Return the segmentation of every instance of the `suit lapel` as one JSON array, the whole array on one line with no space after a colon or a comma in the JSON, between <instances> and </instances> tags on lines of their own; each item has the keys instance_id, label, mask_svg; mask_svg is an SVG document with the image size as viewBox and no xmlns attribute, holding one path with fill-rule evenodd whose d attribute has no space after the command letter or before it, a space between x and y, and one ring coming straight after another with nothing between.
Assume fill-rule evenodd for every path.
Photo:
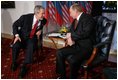
<instances>
[{"instance_id":1,"label":"suit lapel","mask_svg":"<svg viewBox=\"0 0 118 80\"><path fill-rule=\"evenodd\" d=\"M32 30L32 27L34 14L33 14L31 15L30 15L28 19L29 19L29 24L28 22L30 30Z\"/></svg>"},{"instance_id":2,"label":"suit lapel","mask_svg":"<svg viewBox=\"0 0 118 80\"><path fill-rule=\"evenodd\" d=\"M33 19L34 15L32 15L31 18L30 22L32 23L30 24L32 27L33 21Z\"/></svg>"}]
</instances>

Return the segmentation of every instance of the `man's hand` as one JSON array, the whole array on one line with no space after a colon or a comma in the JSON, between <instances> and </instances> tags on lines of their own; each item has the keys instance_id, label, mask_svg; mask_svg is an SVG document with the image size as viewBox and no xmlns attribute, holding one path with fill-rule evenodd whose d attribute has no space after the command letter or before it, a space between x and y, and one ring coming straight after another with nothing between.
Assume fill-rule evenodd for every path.
<instances>
[{"instance_id":1,"label":"man's hand","mask_svg":"<svg viewBox=\"0 0 118 80\"><path fill-rule=\"evenodd\" d=\"M74 41L72 41L71 37L67 39L67 43L70 47L71 46L74 44Z\"/></svg>"},{"instance_id":2,"label":"man's hand","mask_svg":"<svg viewBox=\"0 0 118 80\"><path fill-rule=\"evenodd\" d=\"M41 30L38 30L40 31L36 32L37 37L39 40L39 36L41 35Z\"/></svg>"},{"instance_id":3,"label":"man's hand","mask_svg":"<svg viewBox=\"0 0 118 80\"><path fill-rule=\"evenodd\" d=\"M67 39L71 37L71 33L67 33L66 38Z\"/></svg>"},{"instance_id":4,"label":"man's hand","mask_svg":"<svg viewBox=\"0 0 118 80\"><path fill-rule=\"evenodd\" d=\"M21 40L19 36L15 37L13 44L14 44L19 40L21 43Z\"/></svg>"},{"instance_id":5,"label":"man's hand","mask_svg":"<svg viewBox=\"0 0 118 80\"><path fill-rule=\"evenodd\" d=\"M67 33L66 37L67 41L67 45L72 46L74 44L74 40L73 42L71 38L71 33Z\"/></svg>"}]
</instances>

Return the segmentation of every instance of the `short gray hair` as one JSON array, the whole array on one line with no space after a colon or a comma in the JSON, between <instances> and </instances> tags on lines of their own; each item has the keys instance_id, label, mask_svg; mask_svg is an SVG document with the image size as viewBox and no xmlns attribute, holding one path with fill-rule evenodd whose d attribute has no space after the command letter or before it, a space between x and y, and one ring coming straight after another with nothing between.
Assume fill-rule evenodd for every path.
<instances>
[{"instance_id":1,"label":"short gray hair","mask_svg":"<svg viewBox=\"0 0 118 80\"><path fill-rule=\"evenodd\" d=\"M44 9L44 7L40 5L36 5L34 9L34 13L37 13L40 9Z\"/></svg>"},{"instance_id":2,"label":"short gray hair","mask_svg":"<svg viewBox=\"0 0 118 80\"><path fill-rule=\"evenodd\" d=\"M72 9L76 10L75 9L80 12L82 12L82 9L80 5L76 3L75 2L72 6L71 5Z\"/></svg>"}]
</instances>

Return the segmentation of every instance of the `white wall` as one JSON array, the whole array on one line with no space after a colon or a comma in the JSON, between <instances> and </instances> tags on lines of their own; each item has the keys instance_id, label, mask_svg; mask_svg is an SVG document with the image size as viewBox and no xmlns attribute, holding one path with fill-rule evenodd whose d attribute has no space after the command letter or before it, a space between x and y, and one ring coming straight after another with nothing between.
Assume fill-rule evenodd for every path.
<instances>
[{"instance_id":1,"label":"white wall","mask_svg":"<svg viewBox=\"0 0 118 80\"><path fill-rule=\"evenodd\" d=\"M11 9L1 9L1 33L12 34L12 26L13 22L19 18L22 14L33 13L34 5L35 7L35 2L33 1L15 1L15 8Z\"/></svg>"}]
</instances>

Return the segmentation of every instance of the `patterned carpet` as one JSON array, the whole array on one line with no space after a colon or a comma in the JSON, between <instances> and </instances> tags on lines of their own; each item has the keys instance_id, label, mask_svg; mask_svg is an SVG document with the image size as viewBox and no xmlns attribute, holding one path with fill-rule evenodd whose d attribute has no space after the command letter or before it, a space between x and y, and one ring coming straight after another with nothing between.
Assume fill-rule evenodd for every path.
<instances>
[{"instance_id":1,"label":"patterned carpet","mask_svg":"<svg viewBox=\"0 0 118 80\"><path fill-rule=\"evenodd\" d=\"M44 47L43 52L38 58L35 55L34 58L34 62L31 66L31 67L28 72L28 74L23 78L28 79L56 79L58 77L56 73L55 72L56 65L55 67L56 60L55 62L56 57L55 56L56 50L54 49ZM18 59L19 65L19 66L15 72L13 72L10 70L11 60L11 50L9 45L11 41L10 39L2 38L1 41L2 45L1 46L1 78L4 79L17 79L19 71L20 71L20 68L24 59L24 53L25 52L21 51ZM99 71L103 69L104 68L100 66L101 67L99 67L96 69L94 70L99 73ZM111 65L116 67L116 64L112 63L108 63L105 65L110 66L111 66ZM89 78L93 78L91 77L97 75L98 74L91 73L90 75L89 73ZM101 76L97 76L99 77L95 77L97 78L101 78ZM81 78L81 75L80 76Z\"/></svg>"},{"instance_id":2,"label":"patterned carpet","mask_svg":"<svg viewBox=\"0 0 118 80\"><path fill-rule=\"evenodd\" d=\"M41 79L45 78L52 79L57 78L57 76L55 72L55 54L53 53L56 53L56 50L47 48L44 48L43 52L39 57L38 61L36 61L38 59L34 56L34 62L35 60L36 62L32 64L30 70L29 68L28 74L24 77L30 79L31 79L34 78L32 79L36 78L34 79L41 78L39 79L43 78ZM3 38L2 39L2 44L1 48L2 46L2 50L1 53L2 53L1 57L2 55L1 60L2 60L1 63L1 69L2 67L1 72L1 78L4 79L17 79L17 76L20 70L20 68L22 64L24 57L24 52L20 51L22 52L20 53L18 61L20 65L16 71L15 72L11 72L10 68L11 60L11 50L9 46L11 40Z\"/></svg>"}]
</instances>

